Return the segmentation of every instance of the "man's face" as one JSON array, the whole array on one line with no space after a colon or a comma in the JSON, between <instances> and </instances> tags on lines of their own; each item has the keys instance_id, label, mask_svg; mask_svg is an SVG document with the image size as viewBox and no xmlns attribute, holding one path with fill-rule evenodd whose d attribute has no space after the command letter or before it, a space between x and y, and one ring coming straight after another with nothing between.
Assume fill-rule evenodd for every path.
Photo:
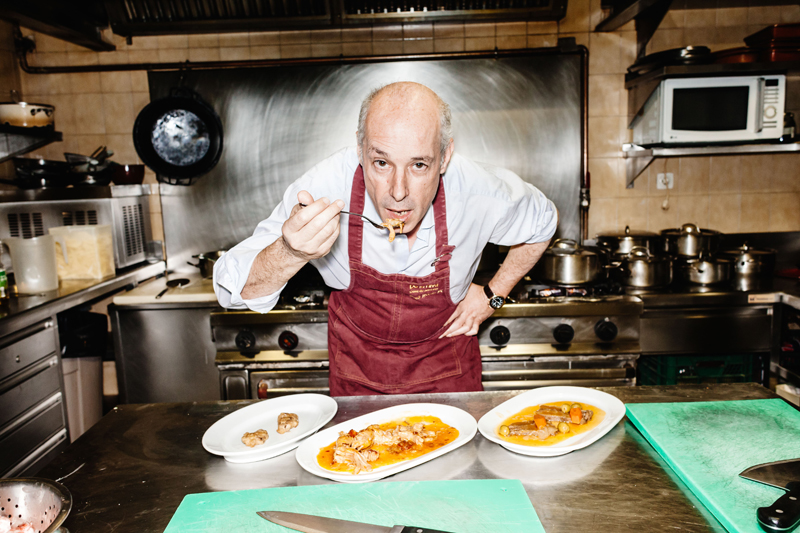
<instances>
[{"instance_id":1,"label":"man's face","mask_svg":"<svg viewBox=\"0 0 800 533\"><path fill-rule=\"evenodd\" d=\"M405 224L403 232L411 237L416 235L420 222L429 208L438 189L439 175L444 172L452 154L452 142L448 148L443 163L440 152L439 117L435 102L424 99L405 105L398 105L375 98L366 121L364 144L361 148L361 161L364 169L366 189L381 218L402 220Z\"/></svg>"}]
</instances>

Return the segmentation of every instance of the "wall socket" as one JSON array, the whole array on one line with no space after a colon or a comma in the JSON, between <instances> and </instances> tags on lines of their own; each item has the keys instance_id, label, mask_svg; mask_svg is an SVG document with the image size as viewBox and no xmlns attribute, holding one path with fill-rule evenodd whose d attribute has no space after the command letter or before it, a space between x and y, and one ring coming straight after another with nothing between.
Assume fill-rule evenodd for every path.
<instances>
[{"instance_id":1,"label":"wall socket","mask_svg":"<svg viewBox=\"0 0 800 533\"><path fill-rule=\"evenodd\" d=\"M673 173L657 173L657 189L673 189L674 177Z\"/></svg>"}]
</instances>

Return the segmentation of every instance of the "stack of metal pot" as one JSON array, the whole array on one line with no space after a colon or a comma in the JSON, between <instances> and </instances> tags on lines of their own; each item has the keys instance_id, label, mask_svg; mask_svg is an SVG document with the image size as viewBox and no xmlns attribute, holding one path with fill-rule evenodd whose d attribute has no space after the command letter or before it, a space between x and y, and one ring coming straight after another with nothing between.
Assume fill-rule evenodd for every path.
<instances>
[{"instance_id":1,"label":"stack of metal pot","mask_svg":"<svg viewBox=\"0 0 800 533\"><path fill-rule=\"evenodd\" d=\"M663 241L659 235L651 232L633 230L627 225L623 232L617 233L599 234L596 238L598 246L608 251L611 260L608 271L612 279L626 286L639 289L661 288L670 284L672 279L672 257L663 254Z\"/></svg>"},{"instance_id":2,"label":"stack of metal pot","mask_svg":"<svg viewBox=\"0 0 800 533\"><path fill-rule=\"evenodd\" d=\"M676 229L662 230L661 235L664 240L664 252L674 256L675 260L673 276L676 281L685 283L705 285L725 284L730 280L732 272L732 262L728 259L717 255L721 233L715 230L699 228L696 224L688 223Z\"/></svg>"}]
</instances>

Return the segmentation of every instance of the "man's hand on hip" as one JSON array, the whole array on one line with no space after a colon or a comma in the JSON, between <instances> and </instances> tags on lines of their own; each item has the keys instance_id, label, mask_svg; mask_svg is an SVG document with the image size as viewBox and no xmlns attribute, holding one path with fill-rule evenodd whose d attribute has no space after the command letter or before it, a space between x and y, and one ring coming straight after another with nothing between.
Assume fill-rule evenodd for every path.
<instances>
[{"instance_id":1,"label":"man's hand on hip","mask_svg":"<svg viewBox=\"0 0 800 533\"><path fill-rule=\"evenodd\" d=\"M451 325L440 338L462 335L472 336L477 335L480 324L492 315L494 309L489 306L487 298L482 287L473 283L471 284L465 297L458 305L456 309L446 323Z\"/></svg>"},{"instance_id":2,"label":"man's hand on hip","mask_svg":"<svg viewBox=\"0 0 800 533\"><path fill-rule=\"evenodd\" d=\"M337 200L331 203L327 198L322 198L315 201L308 191L299 191L298 196L298 204L293 207L291 215L284 223L282 229L282 235L287 251L297 258L306 262L325 256L330 250L339 234L340 222L339 214L344 207L343 200Z\"/></svg>"}]
</instances>

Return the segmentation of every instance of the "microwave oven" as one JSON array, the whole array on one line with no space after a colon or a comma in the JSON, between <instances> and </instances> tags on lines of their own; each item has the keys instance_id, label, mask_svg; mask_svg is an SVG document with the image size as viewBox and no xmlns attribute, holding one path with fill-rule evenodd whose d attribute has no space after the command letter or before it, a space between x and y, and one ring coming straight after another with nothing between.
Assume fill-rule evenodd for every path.
<instances>
[{"instance_id":1,"label":"microwave oven","mask_svg":"<svg viewBox=\"0 0 800 533\"><path fill-rule=\"evenodd\" d=\"M641 146L753 142L778 139L783 133L784 110L786 98L786 75L754 75L752 76L681 78L662 80L629 127L633 130L633 143Z\"/></svg>"}]
</instances>

